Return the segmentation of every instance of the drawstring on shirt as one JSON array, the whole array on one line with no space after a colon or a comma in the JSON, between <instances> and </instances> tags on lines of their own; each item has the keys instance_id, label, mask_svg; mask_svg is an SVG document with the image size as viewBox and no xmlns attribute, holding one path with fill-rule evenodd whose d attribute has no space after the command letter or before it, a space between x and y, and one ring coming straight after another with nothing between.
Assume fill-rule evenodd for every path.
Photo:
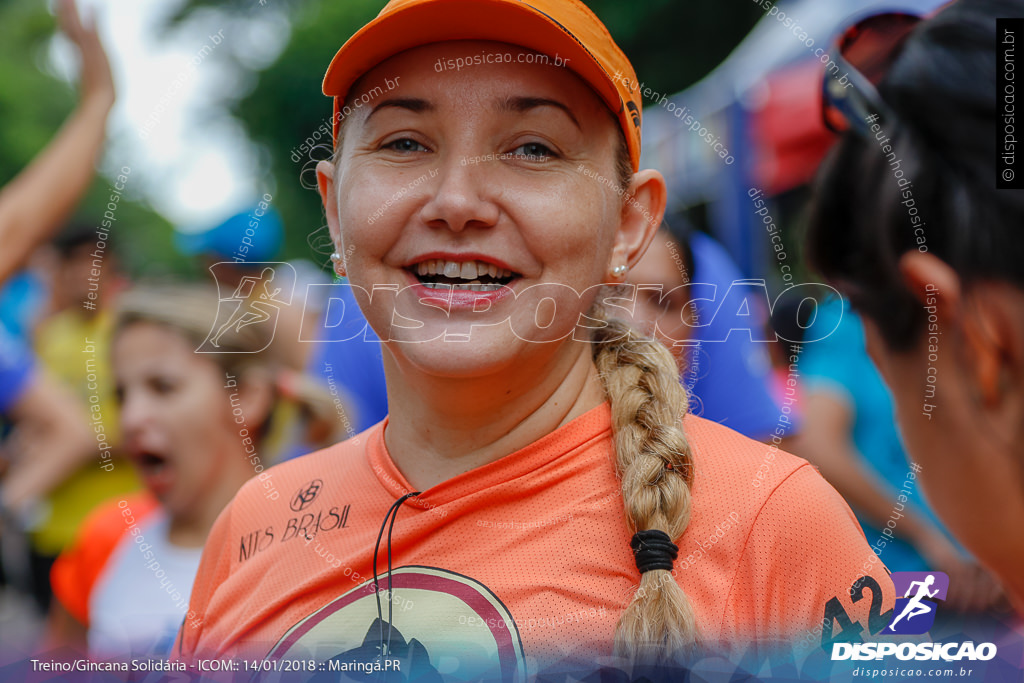
<instances>
[{"instance_id":1,"label":"drawstring on shirt","mask_svg":"<svg viewBox=\"0 0 1024 683\"><path fill-rule=\"evenodd\" d=\"M374 590L378 613L378 620L380 624L380 648L381 656L390 656L393 610L392 573L392 553L391 542L392 532L399 509L404 502L414 496L418 496L421 492L416 491L405 494L391 506L382 524L374 550L373 563ZM379 592L379 583L377 571L377 559L379 547L383 536L385 526L388 526L387 547L387 569L389 605L388 632L386 650L383 630L382 607Z\"/></svg>"}]
</instances>

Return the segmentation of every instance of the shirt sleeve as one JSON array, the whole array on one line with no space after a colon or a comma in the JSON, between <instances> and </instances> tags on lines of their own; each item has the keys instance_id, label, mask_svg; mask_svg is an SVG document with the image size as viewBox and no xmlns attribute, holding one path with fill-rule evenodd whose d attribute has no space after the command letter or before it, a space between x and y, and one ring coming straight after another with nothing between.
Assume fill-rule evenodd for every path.
<instances>
[{"instance_id":1,"label":"shirt sleeve","mask_svg":"<svg viewBox=\"0 0 1024 683\"><path fill-rule=\"evenodd\" d=\"M856 315L851 312L839 301L831 300L821 305L816 323L824 328L835 327L832 333L822 339L804 344L799 363L799 370L806 389L811 392L819 390L834 393L854 407L853 388L858 387L862 370L862 362L867 360L863 337L863 331Z\"/></svg>"},{"instance_id":2,"label":"shirt sleeve","mask_svg":"<svg viewBox=\"0 0 1024 683\"><path fill-rule=\"evenodd\" d=\"M221 513L215 522L205 543L191 594L189 609L172 650L172 659L189 662L206 654L213 656L219 651L219 644L210 640L216 637L218 615L209 613L210 604L219 586L227 580L230 573L231 555L228 549L233 547L230 541L232 502Z\"/></svg>"},{"instance_id":3,"label":"shirt sleeve","mask_svg":"<svg viewBox=\"0 0 1024 683\"><path fill-rule=\"evenodd\" d=\"M895 603L895 590L886 568L869 546L851 510L837 492L808 464L795 470L775 488L759 512L745 546L726 607L726 623L754 623L758 640L783 640L791 643L816 644L829 648L831 642L868 639L886 627Z\"/></svg>"},{"instance_id":4,"label":"shirt sleeve","mask_svg":"<svg viewBox=\"0 0 1024 683\"><path fill-rule=\"evenodd\" d=\"M90 622L89 606L93 591L122 539L132 534L121 512L126 509L134 510L136 523L142 522L157 506L149 496L137 496L123 501L126 507L121 507L115 500L103 504L90 513L83 522L71 545L61 552L51 569L50 575L51 585L54 595L68 612L88 628Z\"/></svg>"},{"instance_id":5,"label":"shirt sleeve","mask_svg":"<svg viewBox=\"0 0 1024 683\"><path fill-rule=\"evenodd\" d=\"M71 545L60 554L52 566L50 574L51 584L54 596L71 615L85 626L89 626L89 613L88 606L93 587L109 555L109 551L98 558L93 556L91 550L97 547L95 542L90 540L90 531L86 527L75 539Z\"/></svg>"}]
</instances>

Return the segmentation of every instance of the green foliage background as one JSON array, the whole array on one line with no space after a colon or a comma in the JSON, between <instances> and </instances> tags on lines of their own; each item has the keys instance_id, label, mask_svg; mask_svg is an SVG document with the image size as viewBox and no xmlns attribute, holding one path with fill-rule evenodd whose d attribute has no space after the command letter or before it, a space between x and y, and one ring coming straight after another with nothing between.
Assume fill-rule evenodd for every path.
<instances>
[{"instance_id":1,"label":"green foliage background","mask_svg":"<svg viewBox=\"0 0 1024 683\"><path fill-rule=\"evenodd\" d=\"M53 16L47 11L46 4L37 0L4 0L0 5L0 186L12 179L53 137L77 101L77 91L47 71L47 46L56 28ZM111 235L121 266L131 274L159 275L190 272L192 268L187 259L178 255L173 248L171 225L144 202L133 200L129 183L128 200L121 202L116 214L117 222ZM99 174L72 219L86 223L99 223L111 192L111 182Z\"/></svg>"}]
</instances>

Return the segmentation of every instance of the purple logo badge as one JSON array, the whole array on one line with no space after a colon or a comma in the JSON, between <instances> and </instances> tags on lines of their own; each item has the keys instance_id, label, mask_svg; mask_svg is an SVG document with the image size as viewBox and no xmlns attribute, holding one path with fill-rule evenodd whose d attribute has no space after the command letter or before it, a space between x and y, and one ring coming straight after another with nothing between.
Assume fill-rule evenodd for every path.
<instances>
[{"instance_id":1,"label":"purple logo badge","mask_svg":"<svg viewBox=\"0 0 1024 683\"><path fill-rule=\"evenodd\" d=\"M946 599L949 583L949 577L943 572L895 572L891 576L896 590L897 598L892 621L881 633L890 634L917 635L926 633L933 626L938 602Z\"/></svg>"}]
</instances>

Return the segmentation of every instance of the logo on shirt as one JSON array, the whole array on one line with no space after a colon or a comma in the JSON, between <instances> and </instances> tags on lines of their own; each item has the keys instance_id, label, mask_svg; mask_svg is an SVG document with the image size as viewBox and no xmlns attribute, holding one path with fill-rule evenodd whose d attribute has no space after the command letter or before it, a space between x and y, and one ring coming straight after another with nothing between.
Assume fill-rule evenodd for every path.
<instances>
[{"instance_id":1,"label":"logo on shirt","mask_svg":"<svg viewBox=\"0 0 1024 683\"><path fill-rule=\"evenodd\" d=\"M520 632L509 610L494 593L479 581L444 569L422 566L403 566L379 577L379 586L371 579L341 595L293 625L270 651L267 658L286 660L312 658L324 663L322 671L356 671L363 663L394 658L398 661L397 672L402 675L388 680L429 681L452 680L489 680L516 683L526 681L526 663Z\"/></svg>"},{"instance_id":2,"label":"logo on shirt","mask_svg":"<svg viewBox=\"0 0 1024 683\"><path fill-rule=\"evenodd\" d=\"M238 562L243 563L256 554L262 552L276 543L280 544L296 539L302 539L307 545L316 538L320 532L328 532L347 528L351 504L347 504L342 507L334 506L325 511L321 508L295 515L288 520L283 530L278 526L269 525L240 536Z\"/></svg>"},{"instance_id":3,"label":"logo on shirt","mask_svg":"<svg viewBox=\"0 0 1024 683\"><path fill-rule=\"evenodd\" d=\"M946 600L949 583L949 577L943 572L894 572L891 576L898 595L904 596L897 598L892 620L882 632L884 634L920 635L926 633L934 623L937 606L936 600Z\"/></svg>"},{"instance_id":4,"label":"logo on shirt","mask_svg":"<svg viewBox=\"0 0 1024 683\"><path fill-rule=\"evenodd\" d=\"M294 512L299 512L303 510L311 504L319 494L323 486L323 481L319 479L315 479L302 486L295 494L291 500L290 507Z\"/></svg>"}]
</instances>

